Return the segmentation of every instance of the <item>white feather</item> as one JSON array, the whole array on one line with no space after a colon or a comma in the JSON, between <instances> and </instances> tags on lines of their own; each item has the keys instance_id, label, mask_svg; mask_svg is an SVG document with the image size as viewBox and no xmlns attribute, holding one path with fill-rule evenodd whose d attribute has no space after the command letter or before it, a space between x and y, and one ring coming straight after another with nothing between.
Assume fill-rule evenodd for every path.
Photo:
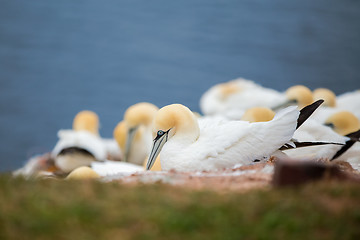
<instances>
[{"instance_id":1,"label":"white feather","mask_svg":"<svg viewBox=\"0 0 360 240\"><path fill-rule=\"evenodd\" d=\"M272 89L263 87L257 84L252 81L241 78L230 81L233 83L240 89L238 92L231 94L224 99L217 84L206 91L203 95L200 100L200 107L202 111L205 115L214 115L219 114L227 116L230 119L236 120L240 119L239 116L241 117L244 111L250 108L255 107L267 107L271 108L276 106L286 101L286 97L285 94Z\"/></svg>"},{"instance_id":2,"label":"white feather","mask_svg":"<svg viewBox=\"0 0 360 240\"><path fill-rule=\"evenodd\" d=\"M270 155L291 139L296 128L299 111L294 107L289 107L279 112L272 121L267 122L251 123L243 121L228 121L220 119L213 120L209 119L199 120L200 134L199 138L193 143L188 143L186 139L172 138L165 144L160 154L161 165L163 170L175 169L183 171L198 170L213 170L231 167L236 164L241 163L249 164L256 159L261 159Z\"/></svg>"},{"instance_id":3,"label":"white feather","mask_svg":"<svg viewBox=\"0 0 360 240\"><path fill-rule=\"evenodd\" d=\"M110 161L106 161L104 162L92 162L91 164L91 168L101 176L106 176L118 174L130 174L141 171L144 171L144 168L138 165L133 164L124 162Z\"/></svg>"},{"instance_id":4,"label":"white feather","mask_svg":"<svg viewBox=\"0 0 360 240\"><path fill-rule=\"evenodd\" d=\"M59 140L52 151L52 157L55 158L63 149L71 147L78 147L86 150L92 154L97 160L102 161L106 159L107 152L105 147L101 138L87 131L62 130L61 129L58 133Z\"/></svg>"},{"instance_id":5,"label":"white feather","mask_svg":"<svg viewBox=\"0 0 360 240\"><path fill-rule=\"evenodd\" d=\"M356 117L360 119L360 90L355 91L349 92L339 95L337 98L337 108L341 109L342 110L346 110L352 112Z\"/></svg>"}]
</instances>

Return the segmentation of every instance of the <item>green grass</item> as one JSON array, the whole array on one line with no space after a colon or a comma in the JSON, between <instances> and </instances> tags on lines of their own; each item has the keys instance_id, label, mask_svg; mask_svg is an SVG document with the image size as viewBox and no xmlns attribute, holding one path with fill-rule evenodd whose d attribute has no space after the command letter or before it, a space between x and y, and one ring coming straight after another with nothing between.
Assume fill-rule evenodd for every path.
<instances>
[{"instance_id":1,"label":"green grass","mask_svg":"<svg viewBox=\"0 0 360 240\"><path fill-rule=\"evenodd\" d=\"M30 181L19 179L12 179L7 176L0 176L0 239L302 239L360 239L360 185L331 182L313 184L295 188L250 191L246 193L220 193L209 191L195 191L158 184L132 187L115 183L104 183L88 181L75 181L71 182L54 180Z\"/></svg>"}]
</instances>

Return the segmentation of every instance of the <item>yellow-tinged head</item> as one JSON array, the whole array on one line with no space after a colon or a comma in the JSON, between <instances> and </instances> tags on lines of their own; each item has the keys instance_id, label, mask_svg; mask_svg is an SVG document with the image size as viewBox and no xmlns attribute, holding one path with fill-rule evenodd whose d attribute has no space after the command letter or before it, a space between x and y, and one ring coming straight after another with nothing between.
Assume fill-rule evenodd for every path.
<instances>
[{"instance_id":1,"label":"yellow-tinged head","mask_svg":"<svg viewBox=\"0 0 360 240\"><path fill-rule=\"evenodd\" d=\"M84 166L77 168L70 173L66 178L68 180L76 180L91 179L95 179L100 178L100 175L94 171L94 170L89 167L85 166Z\"/></svg>"},{"instance_id":2,"label":"yellow-tinged head","mask_svg":"<svg viewBox=\"0 0 360 240\"><path fill-rule=\"evenodd\" d=\"M131 106L127 109L124 115L124 120L130 129L131 128L136 127L140 125L150 126L152 122L155 115L159 109L154 105L150 103L145 102L141 102Z\"/></svg>"},{"instance_id":3,"label":"yellow-tinged head","mask_svg":"<svg viewBox=\"0 0 360 240\"><path fill-rule=\"evenodd\" d=\"M94 112L86 110L79 112L75 117L73 121L73 130L78 131L87 131L92 133L96 135L99 135L99 119L98 115Z\"/></svg>"},{"instance_id":4,"label":"yellow-tinged head","mask_svg":"<svg viewBox=\"0 0 360 240\"><path fill-rule=\"evenodd\" d=\"M190 109L183 105L179 104L172 104L164 107L159 110L156 115L154 120L153 127L153 136L154 138L159 130L166 131L171 130L171 137L177 133L191 133L199 135L200 130L197 122L197 117L192 113Z\"/></svg>"},{"instance_id":5,"label":"yellow-tinged head","mask_svg":"<svg viewBox=\"0 0 360 240\"><path fill-rule=\"evenodd\" d=\"M323 105L326 106L331 107L335 107L336 105L336 96L334 92L326 88L317 88L319 89L315 89L313 92L314 101L316 101L320 99L323 99L324 101Z\"/></svg>"},{"instance_id":6,"label":"yellow-tinged head","mask_svg":"<svg viewBox=\"0 0 360 240\"><path fill-rule=\"evenodd\" d=\"M113 136L114 138L117 142L122 151L126 148L125 147L127 136L128 129L126 125L125 121L122 121L118 123L113 132Z\"/></svg>"},{"instance_id":7,"label":"yellow-tinged head","mask_svg":"<svg viewBox=\"0 0 360 240\"><path fill-rule=\"evenodd\" d=\"M171 138L175 138L175 137L184 142L192 142L196 141L199 136L200 131L196 116L186 107L180 104L174 104L163 107L159 110L156 115L154 120L153 127L153 132L154 140L152 148L146 168L148 171L152 167L156 159L165 143Z\"/></svg>"},{"instance_id":8,"label":"yellow-tinged head","mask_svg":"<svg viewBox=\"0 0 360 240\"><path fill-rule=\"evenodd\" d=\"M286 90L286 94L287 98L291 101L291 100L296 101L296 102L300 109L312 103L313 101L313 96L311 90L305 86L301 85L295 85Z\"/></svg>"},{"instance_id":9,"label":"yellow-tinged head","mask_svg":"<svg viewBox=\"0 0 360 240\"><path fill-rule=\"evenodd\" d=\"M264 107L255 107L247 110L242 117L241 120L245 121L254 122L265 122L269 121L273 119L275 115L275 112L268 108Z\"/></svg>"},{"instance_id":10,"label":"yellow-tinged head","mask_svg":"<svg viewBox=\"0 0 360 240\"><path fill-rule=\"evenodd\" d=\"M231 95L241 91L242 90L235 81L229 81L229 82L218 84L218 88L220 92L222 99L224 99L224 100Z\"/></svg>"},{"instance_id":11,"label":"yellow-tinged head","mask_svg":"<svg viewBox=\"0 0 360 240\"><path fill-rule=\"evenodd\" d=\"M325 125L331 126L334 130L336 132L342 135L346 135L350 133L354 132L360 129L360 122L358 118L353 114L350 112L346 111L342 111L336 113L332 115L325 121Z\"/></svg>"},{"instance_id":12,"label":"yellow-tinged head","mask_svg":"<svg viewBox=\"0 0 360 240\"><path fill-rule=\"evenodd\" d=\"M123 152L125 151L126 143L128 136L129 129L125 121L120 121L114 129L113 134L114 139L115 139L118 144L118 145ZM134 140L137 141L142 137L143 132L143 128L138 128L134 136Z\"/></svg>"}]
</instances>

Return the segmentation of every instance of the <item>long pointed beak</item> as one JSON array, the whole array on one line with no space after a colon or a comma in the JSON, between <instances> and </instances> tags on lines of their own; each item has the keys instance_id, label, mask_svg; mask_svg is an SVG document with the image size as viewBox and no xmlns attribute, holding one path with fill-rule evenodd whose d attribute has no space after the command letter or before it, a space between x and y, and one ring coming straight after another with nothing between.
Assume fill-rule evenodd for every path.
<instances>
[{"instance_id":1,"label":"long pointed beak","mask_svg":"<svg viewBox=\"0 0 360 240\"><path fill-rule=\"evenodd\" d=\"M138 126L135 127L131 128L130 128L127 135L127 138L125 146L124 161L127 162L129 157L131 146L132 143L135 135L138 128Z\"/></svg>"},{"instance_id":2,"label":"long pointed beak","mask_svg":"<svg viewBox=\"0 0 360 240\"><path fill-rule=\"evenodd\" d=\"M295 100L287 100L287 101L276 106L271 109L276 112L277 111L281 109L285 108L289 106L296 105L297 103L297 101Z\"/></svg>"},{"instance_id":3,"label":"long pointed beak","mask_svg":"<svg viewBox=\"0 0 360 240\"><path fill-rule=\"evenodd\" d=\"M153 165L154 164L156 159L165 143L167 142L168 138L168 132L170 131L167 131L163 136L154 139L153 146L147 162L146 170L150 170Z\"/></svg>"}]
</instances>

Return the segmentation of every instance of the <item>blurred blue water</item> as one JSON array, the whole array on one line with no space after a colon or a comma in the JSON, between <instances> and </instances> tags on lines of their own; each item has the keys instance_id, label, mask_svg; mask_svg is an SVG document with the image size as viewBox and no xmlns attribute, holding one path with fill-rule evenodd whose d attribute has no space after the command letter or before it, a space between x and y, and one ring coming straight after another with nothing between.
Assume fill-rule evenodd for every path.
<instances>
[{"instance_id":1,"label":"blurred blue water","mask_svg":"<svg viewBox=\"0 0 360 240\"><path fill-rule=\"evenodd\" d=\"M0 171L10 170L20 166L31 155L51 150L57 139L56 133L61 128L71 128L72 120L77 112L84 109L94 110L99 114L102 126L101 133L104 137L111 137L113 128L122 118L124 110L129 106L140 101L150 101L160 107L175 102L182 103L199 112L198 102L202 93L214 84L242 76L282 91L293 84L306 84L312 88L326 86L340 93L360 87L360 1L306 0L296 2L284 0L262 1L258 0L226 1L204 0L196 1L168 1L164 0L148 1L124 0L95 1L0 0Z\"/></svg>"}]
</instances>

